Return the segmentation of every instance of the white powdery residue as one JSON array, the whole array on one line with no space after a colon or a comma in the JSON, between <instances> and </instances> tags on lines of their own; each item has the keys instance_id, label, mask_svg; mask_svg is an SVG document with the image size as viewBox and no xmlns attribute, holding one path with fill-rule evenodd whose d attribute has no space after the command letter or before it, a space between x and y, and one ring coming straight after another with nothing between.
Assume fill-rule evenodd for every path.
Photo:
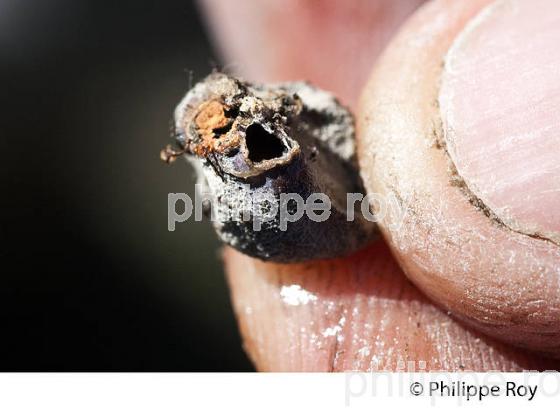
<instances>
[{"instance_id":1,"label":"white powdery residue","mask_svg":"<svg viewBox=\"0 0 560 410\"><path fill-rule=\"evenodd\" d=\"M325 329L321 334L325 337L337 336L338 337L340 332L341 332L344 325L346 321L345 317L342 317L336 325L330 327ZM339 338L342 340L342 337Z\"/></svg>"},{"instance_id":2,"label":"white powdery residue","mask_svg":"<svg viewBox=\"0 0 560 410\"><path fill-rule=\"evenodd\" d=\"M322 334L325 337L334 336L338 334L341 330L341 327L338 325L334 325L336 326L330 327L328 328L323 331Z\"/></svg>"},{"instance_id":3,"label":"white powdery residue","mask_svg":"<svg viewBox=\"0 0 560 410\"><path fill-rule=\"evenodd\" d=\"M314 294L303 289L298 285L290 285L288 286L282 286L280 293L280 297L282 298L283 302L289 305L294 306L305 305L318 299Z\"/></svg>"}]
</instances>

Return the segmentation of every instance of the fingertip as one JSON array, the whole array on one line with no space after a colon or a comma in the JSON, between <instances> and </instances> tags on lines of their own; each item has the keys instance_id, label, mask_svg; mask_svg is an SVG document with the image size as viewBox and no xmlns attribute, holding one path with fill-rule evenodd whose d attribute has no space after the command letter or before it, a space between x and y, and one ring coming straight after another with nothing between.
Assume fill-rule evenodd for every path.
<instances>
[{"instance_id":1,"label":"fingertip","mask_svg":"<svg viewBox=\"0 0 560 410\"><path fill-rule=\"evenodd\" d=\"M398 27L424 0L402 0L397 2L389 0L355 2L334 0L321 1L273 0L268 1L248 0L233 1L223 0L201 0L200 4L205 13L209 26L227 67L250 80L264 82L275 81L308 80L318 87L334 92L346 105L353 105L366 80L372 65Z\"/></svg>"},{"instance_id":2,"label":"fingertip","mask_svg":"<svg viewBox=\"0 0 560 410\"><path fill-rule=\"evenodd\" d=\"M243 337L245 348L258 370L269 371L396 371L400 370L417 371L439 370L448 371L469 370L473 371L539 369L550 368L551 363L528 353L493 341L465 327L434 306L404 277L385 244L380 241L347 258L286 265L267 263L247 257L229 248L224 253L227 276L230 286L233 304Z\"/></svg>"},{"instance_id":3,"label":"fingertip","mask_svg":"<svg viewBox=\"0 0 560 410\"><path fill-rule=\"evenodd\" d=\"M389 218L381 221L381 228L396 257L410 279L435 302L481 331L505 341L556 356L560 354L558 339L560 322L557 312L560 306L560 285L557 280L560 257L560 249L553 243L505 228L468 194L463 183L456 175L457 168L446 150L446 130L439 111L447 108L438 101L445 59L456 38L490 1L481 0L470 2L435 1L428 4L408 22L380 60L365 90L358 116L358 142L361 168L367 191L386 195L395 195L404 211L396 231L389 228L397 222ZM481 104L470 104L468 108L475 118ZM461 99L480 90L461 90Z\"/></svg>"}]
</instances>

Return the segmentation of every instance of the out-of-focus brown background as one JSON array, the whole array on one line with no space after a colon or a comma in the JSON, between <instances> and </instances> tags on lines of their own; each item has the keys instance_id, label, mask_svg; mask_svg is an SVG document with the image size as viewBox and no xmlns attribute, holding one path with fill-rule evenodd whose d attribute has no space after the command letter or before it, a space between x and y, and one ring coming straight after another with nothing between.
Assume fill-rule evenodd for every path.
<instances>
[{"instance_id":1,"label":"out-of-focus brown background","mask_svg":"<svg viewBox=\"0 0 560 410\"><path fill-rule=\"evenodd\" d=\"M182 161L168 167L159 161L158 152L168 141L168 128L174 106L190 86L190 76L196 82L218 64L194 3L185 0L169 1L141 0L112 2L88 0L0 0L0 124L2 156L0 234L1 241L0 308L0 370L121 370L232 371L253 369L241 347L218 254L219 246L208 223L180 223L174 233L167 232L167 194L171 192L194 192L192 174Z\"/></svg>"}]
</instances>

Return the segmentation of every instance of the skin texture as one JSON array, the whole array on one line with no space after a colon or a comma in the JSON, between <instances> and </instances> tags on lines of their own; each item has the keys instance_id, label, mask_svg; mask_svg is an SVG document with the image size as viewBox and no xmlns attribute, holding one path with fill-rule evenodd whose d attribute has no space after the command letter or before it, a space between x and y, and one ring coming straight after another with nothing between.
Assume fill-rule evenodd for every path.
<instances>
[{"instance_id":1,"label":"skin texture","mask_svg":"<svg viewBox=\"0 0 560 410\"><path fill-rule=\"evenodd\" d=\"M446 58L446 62L441 78L439 101L446 147L460 176L466 182L471 193L480 199L502 223L512 230L535 236L560 244L560 212L549 212L559 207L560 203L560 115L558 111L560 104L560 47L560 14L556 0L511 0L494 3L469 24L455 41Z\"/></svg>"},{"instance_id":2,"label":"skin texture","mask_svg":"<svg viewBox=\"0 0 560 410\"><path fill-rule=\"evenodd\" d=\"M418 255L398 252L380 241L349 257L294 265L264 263L227 248L223 255L232 298L247 352L259 370L287 371L398 370L509 370L559 368L558 363L497 341L458 321L446 311L438 308L407 279L391 253L395 251L403 267ZM209 0L202 3L215 37L232 68L250 80L270 81L307 79L341 96L344 102L354 106L373 64L385 43L403 21L421 2L416 1L338 2L323 6L317 2L274 1L260 2L247 0L236 2ZM487 2L479 1L460 2L439 1L425 6L401 31L399 38L418 43L420 49L434 32L448 29L457 31ZM380 88L386 94L397 84L399 91L394 100L401 104L409 98L410 88L400 87L401 76L391 78L391 83L378 76L378 88L368 87L364 95L377 96ZM385 72L399 69L399 64L410 66L418 56L413 53L393 55L389 48L382 60L392 59ZM387 103L380 100L373 106L364 98L361 106L362 130L372 111ZM435 280L431 285L443 292L453 290L451 272L449 276ZM361 142L363 171L366 177L376 162L366 155L365 144ZM429 231L418 232L416 240L419 244L427 242ZM476 310L476 302L470 299L461 299L466 309ZM432 104L423 104L411 110L433 109ZM401 118L397 126L404 127L407 123ZM280 23L270 24L273 15ZM383 128L391 126L388 116ZM427 69L421 65L414 68L419 71ZM436 69L429 63L428 71Z\"/></svg>"},{"instance_id":3,"label":"skin texture","mask_svg":"<svg viewBox=\"0 0 560 410\"><path fill-rule=\"evenodd\" d=\"M243 336L245 348L259 371L334 371L357 370L365 371L400 370L414 371L435 370L518 371L524 369L550 369L551 362L491 340L462 325L430 302L406 279L384 243L379 241L368 248L344 259L328 260L295 265L285 265L261 262L227 248L224 254L235 309Z\"/></svg>"},{"instance_id":4,"label":"skin texture","mask_svg":"<svg viewBox=\"0 0 560 410\"><path fill-rule=\"evenodd\" d=\"M402 207L407 210L401 229L392 231L386 228L392 216L382 222L382 230L400 264L411 280L429 297L464 321L483 332L508 342L557 356L560 352L560 248L554 243L514 231L490 217L482 209L484 204L474 203L465 188L471 181L471 173L465 180L457 182L456 170L441 142L451 131L463 147L471 143L471 150L477 148L473 139L465 140L463 127L447 128L441 121L441 111L450 116L448 100L441 106L437 104L445 55L464 26L467 17L474 16L488 1L473 1L468 6L455 4L442 8L443 2L432 3L413 19L394 41L378 65L364 92L359 119L362 175L367 189L386 195L392 193L400 199ZM454 96L460 105L474 92L484 92L470 89ZM486 134L486 138L500 138L491 133L493 125L475 132ZM449 77L461 77L463 73L446 74L446 93L450 92ZM460 174L469 164L462 156L458 165ZM458 124L465 125L461 120L471 113L457 113ZM540 115L541 126L547 126L550 117ZM507 123L499 129L507 130L516 124ZM524 172L514 166L513 176ZM480 105L482 121L486 113ZM547 210L550 215L557 206ZM431 33L427 37L417 33ZM483 178L486 185L492 181ZM523 209L531 207L530 201ZM520 188L518 195L526 191ZM498 162L498 168L505 165Z\"/></svg>"}]
</instances>

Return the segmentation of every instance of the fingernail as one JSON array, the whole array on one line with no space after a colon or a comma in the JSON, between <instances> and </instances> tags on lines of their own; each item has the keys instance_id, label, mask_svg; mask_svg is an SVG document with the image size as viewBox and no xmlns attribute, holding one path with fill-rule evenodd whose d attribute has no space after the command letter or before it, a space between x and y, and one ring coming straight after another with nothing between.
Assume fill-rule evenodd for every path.
<instances>
[{"instance_id":1,"label":"fingernail","mask_svg":"<svg viewBox=\"0 0 560 410\"><path fill-rule=\"evenodd\" d=\"M469 192L480 200L485 208L511 229L560 243L560 3L556 0L509 0L492 3L469 23L455 41L446 58L439 98L444 138L448 152Z\"/></svg>"}]
</instances>

